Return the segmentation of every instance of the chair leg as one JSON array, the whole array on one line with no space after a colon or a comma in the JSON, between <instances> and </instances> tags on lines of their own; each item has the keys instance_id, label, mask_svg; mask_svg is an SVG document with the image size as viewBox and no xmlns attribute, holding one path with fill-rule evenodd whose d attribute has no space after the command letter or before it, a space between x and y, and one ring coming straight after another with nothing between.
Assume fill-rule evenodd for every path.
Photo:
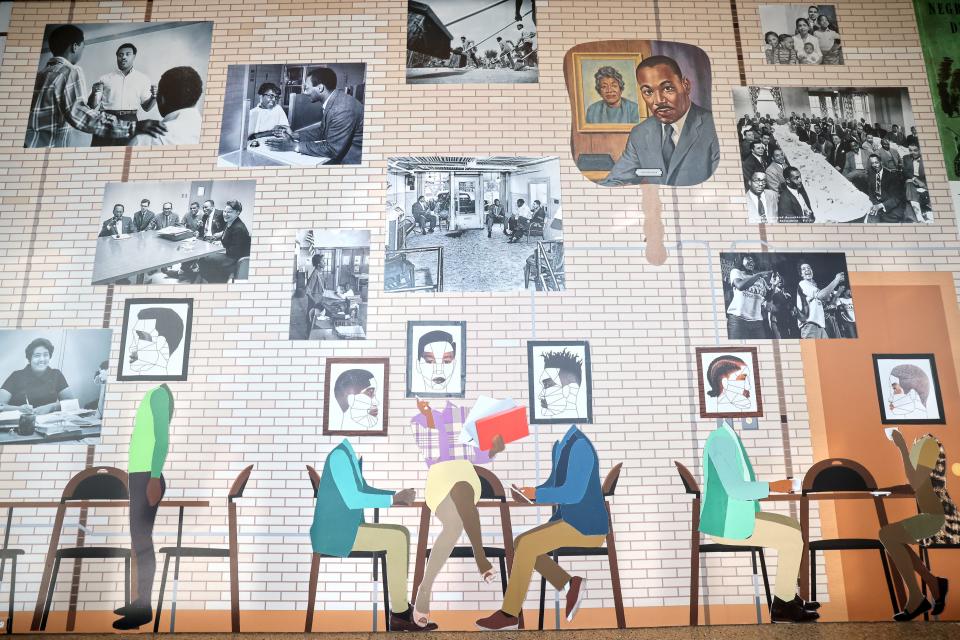
<instances>
[{"instance_id":1,"label":"chair leg","mask_svg":"<svg viewBox=\"0 0 960 640\"><path fill-rule=\"evenodd\" d=\"M505 557L501 556L499 559L500 571L500 575L502 590L502 592L505 596L508 585L508 578Z\"/></svg>"},{"instance_id":2,"label":"chair leg","mask_svg":"<svg viewBox=\"0 0 960 640\"><path fill-rule=\"evenodd\" d=\"M154 633L158 633L160 624L165 588L167 579L170 560L170 555L166 553L164 562L157 605L155 613L154 624Z\"/></svg>"},{"instance_id":3,"label":"chair leg","mask_svg":"<svg viewBox=\"0 0 960 640\"><path fill-rule=\"evenodd\" d=\"M762 578L763 580L768 610L772 608L772 600L770 588L768 572L766 567L764 551L761 547L759 550L759 556Z\"/></svg>"},{"instance_id":4,"label":"chair leg","mask_svg":"<svg viewBox=\"0 0 960 640\"><path fill-rule=\"evenodd\" d=\"M809 555L810 559L810 601L817 601L817 584L816 577L817 573L816 568L816 551L811 550Z\"/></svg>"},{"instance_id":5,"label":"chair leg","mask_svg":"<svg viewBox=\"0 0 960 640\"><path fill-rule=\"evenodd\" d=\"M920 558L922 563L926 566L927 570L932 572L929 551L927 547L920 545ZM924 596L926 596L926 583L921 580L921 586L923 590ZM929 621L929 611L924 614L924 620ZM935 616L935 620L939 620L939 616Z\"/></svg>"},{"instance_id":6,"label":"chair leg","mask_svg":"<svg viewBox=\"0 0 960 640\"><path fill-rule=\"evenodd\" d=\"M314 613L316 593L321 554L317 553L313 553L312 558L309 583L308 600L305 624L305 633L311 633L312 627Z\"/></svg>"},{"instance_id":7,"label":"chair leg","mask_svg":"<svg viewBox=\"0 0 960 640\"><path fill-rule=\"evenodd\" d=\"M50 584L39 627L41 631L45 630L51 607L61 560L58 556L55 561L51 577Z\"/></svg>"},{"instance_id":8,"label":"chair leg","mask_svg":"<svg viewBox=\"0 0 960 640\"><path fill-rule=\"evenodd\" d=\"M385 631L390 631L390 616L391 612L389 603L390 601L386 559L386 555L384 554L380 557L381 566L382 588L383 592L384 610L384 627Z\"/></svg>"},{"instance_id":9,"label":"chair leg","mask_svg":"<svg viewBox=\"0 0 960 640\"><path fill-rule=\"evenodd\" d=\"M538 630L544 630L545 606L546 578L541 577L540 582L539 612L538 625Z\"/></svg>"},{"instance_id":10,"label":"chair leg","mask_svg":"<svg viewBox=\"0 0 960 640\"><path fill-rule=\"evenodd\" d=\"M887 559L885 549L880 549L879 553L880 553L883 570L894 615L899 612L899 607L897 597L895 592L889 565Z\"/></svg>"},{"instance_id":11,"label":"chair leg","mask_svg":"<svg viewBox=\"0 0 960 640\"><path fill-rule=\"evenodd\" d=\"M759 589L759 581L757 561L757 552L751 549L752 579L752 583L754 592L755 608L757 624L762 624L762 620L761 605Z\"/></svg>"},{"instance_id":12,"label":"chair leg","mask_svg":"<svg viewBox=\"0 0 960 640\"><path fill-rule=\"evenodd\" d=\"M131 559L129 556L125 558L125 605L129 605L131 601Z\"/></svg>"},{"instance_id":13,"label":"chair leg","mask_svg":"<svg viewBox=\"0 0 960 640\"><path fill-rule=\"evenodd\" d=\"M16 582L16 573L17 559L15 555L11 560L11 566L10 577L11 581L10 586L9 605L7 625L7 634L13 634L13 624Z\"/></svg>"}]
</instances>

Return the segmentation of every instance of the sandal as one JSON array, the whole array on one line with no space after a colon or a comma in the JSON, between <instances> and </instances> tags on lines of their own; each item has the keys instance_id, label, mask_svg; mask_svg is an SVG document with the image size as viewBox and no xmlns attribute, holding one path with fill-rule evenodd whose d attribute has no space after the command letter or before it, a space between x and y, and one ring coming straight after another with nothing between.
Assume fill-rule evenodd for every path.
<instances>
[{"instance_id":1,"label":"sandal","mask_svg":"<svg viewBox=\"0 0 960 640\"><path fill-rule=\"evenodd\" d=\"M485 583L489 584L495 581L499 577L499 573L496 569L492 568L481 574L482 579Z\"/></svg>"}]
</instances>

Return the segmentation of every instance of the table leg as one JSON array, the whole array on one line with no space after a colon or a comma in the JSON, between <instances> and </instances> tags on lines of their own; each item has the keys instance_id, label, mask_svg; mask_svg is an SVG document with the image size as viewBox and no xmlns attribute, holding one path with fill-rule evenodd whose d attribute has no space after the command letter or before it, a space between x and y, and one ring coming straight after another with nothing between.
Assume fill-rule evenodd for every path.
<instances>
[{"instance_id":1,"label":"table leg","mask_svg":"<svg viewBox=\"0 0 960 640\"><path fill-rule=\"evenodd\" d=\"M416 601L417 592L424 575L426 554L427 547L431 513L428 507L425 505L421 507L421 514L416 553L413 586L410 599L412 603Z\"/></svg>"},{"instance_id":2,"label":"table leg","mask_svg":"<svg viewBox=\"0 0 960 640\"><path fill-rule=\"evenodd\" d=\"M12 519L14 510L13 507L9 507L8 509L5 527L3 546L4 551L9 548L9 541L11 530ZM2 582L5 570L6 559L0 559L0 582Z\"/></svg>"},{"instance_id":3,"label":"table leg","mask_svg":"<svg viewBox=\"0 0 960 640\"><path fill-rule=\"evenodd\" d=\"M800 570L799 581L799 594L802 599L808 600L810 591L809 570L809 551L808 549L809 541L810 509L808 496L802 496L800 502L800 521L803 545L803 553Z\"/></svg>"},{"instance_id":4,"label":"table leg","mask_svg":"<svg viewBox=\"0 0 960 640\"><path fill-rule=\"evenodd\" d=\"M65 506L61 504L57 512L49 545L45 560L40 586L37 593L37 598L31 625L31 630L36 631L40 629L40 625L46 599L50 586L51 579L53 572L53 567L58 547L65 514Z\"/></svg>"},{"instance_id":5,"label":"table leg","mask_svg":"<svg viewBox=\"0 0 960 640\"><path fill-rule=\"evenodd\" d=\"M172 634L175 628L176 602L179 570L180 562L180 554L177 552L175 561L174 576L171 594L171 598L170 621L169 630ZM176 545L178 549L182 546L182 536L184 520L184 514L185 508L180 505L178 516L178 525Z\"/></svg>"}]
</instances>

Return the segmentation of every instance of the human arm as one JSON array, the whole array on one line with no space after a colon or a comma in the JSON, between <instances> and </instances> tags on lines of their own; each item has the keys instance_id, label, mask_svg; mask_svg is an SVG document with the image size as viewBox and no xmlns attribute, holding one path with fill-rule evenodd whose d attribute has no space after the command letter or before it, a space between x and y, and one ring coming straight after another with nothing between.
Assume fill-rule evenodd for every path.
<instances>
[{"instance_id":1,"label":"human arm","mask_svg":"<svg viewBox=\"0 0 960 640\"><path fill-rule=\"evenodd\" d=\"M4 388L0 390L0 411L18 411L29 414L35 412L32 406L28 404L18 405L14 405L8 404L12 397L11 392Z\"/></svg>"},{"instance_id":2,"label":"human arm","mask_svg":"<svg viewBox=\"0 0 960 640\"><path fill-rule=\"evenodd\" d=\"M375 489L367 485L365 481L358 483L354 473L353 465L346 452L338 449L333 451L327 461L331 469L331 474L339 492L346 506L351 509L378 508L389 508L393 503L394 492Z\"/></svg>"},{"instance_id":3,"label":"human arm","mask_svg":"<svg viewBox=\"0 0 960 640\"><path fill-rule=\"evenodd\" d=\"M150 402L153 425L154 445L152 454L150 474L151 478L160 478L169 448L169 428L174 409L172 394L164 384L158 390L151 394Z\"/></svg>"},{"instance_id":4,"label":"human arm","mask_svg":"<svg viewBox=\"0 0 960 640\"><path fill-rule=\"evenodd\" d=\"M638 184L641 180L636 174L636 170L641 167L641 161L639 153L639 147L633 133L628 139L621 157L617 161L607 176L600 184L607 186L617 186L625 184Z\"/></svg>"},{"instance_id":5,"label":"human arm","mask_svg":"<svg viewBox=\"0 0 960 640\"><path fill-rule=\"evenodd\" d=\"M566 475L562 483L549 486L541 485L536 488L535 496L537 501L552 504L574 504L580 502L583 498L592 475L595 471L596 458L589 443L583 439L579 439L573 444L569 455Z\"/></svg>"},{"instance_id":6,"label":"human arm","mask_svg":"<svg viewBox=\"0 0 960 640\"><path fill-rule=\"evenodd\" d=\"M907 446L904 438L902 434L899 430L895 429L891 432L891 440L900 453L905 475L910 486L915 490L925 484L929 479L932 467L926 465L931 461L924 460L926 452L922 451L918 463L915 467L911 459L910 451ZM934 442L930 441L923 445L925 449ZM935 459L933 462L935 466Z\"/></svg>"},{"instance_id":7,"label":"human arm","mask_svg":"<svg viewBox=\"0 0 960 640\"><path fill-rule=\"evenodd\" d=\"M146 92L141 97L141 107L144 112L150 111L156 104L156 100L157 86L151 84Z\"/></svg>"},{"instance_id":8,"label":"human arm","mask_svg":"<svg viewBox=\"0 0 960 640\"><path fill-rule=\"evenodd\" d=\"M735 277L733 273L731 273L731 285L742 291L748 289L759 280L772 274L772 271L764 271L758 272L749 276L744 275L738 270L734 270L738 275Z\"/></svg>"},{"instance_id":9,"label":"human arm","mask_svg":"<svg viewBox=\"0 0 960 640\"><path fill-rule=\"evenodd\" d=\"M826 302L832 295L837 286L843 282L845 278L844 273L837 273L832 281L824 288L816 292L816 298L822 302Z\"/></svg>"},{"instance_id":10,"label":"human arm","mask_svg":"<svg viewBox=\"0 0 960 640\"><path fill-rule=\"evenodd\" d=\"M345 157L353 142L358 118L362 118L362 114L358 114L354 109L339 109L329 113L325 119L325 125L323 129L323 138L317 136L301 136L300 147L300 152L309 156L330 158L333 162L338 162Z\"/></svg>"}]
</instances>

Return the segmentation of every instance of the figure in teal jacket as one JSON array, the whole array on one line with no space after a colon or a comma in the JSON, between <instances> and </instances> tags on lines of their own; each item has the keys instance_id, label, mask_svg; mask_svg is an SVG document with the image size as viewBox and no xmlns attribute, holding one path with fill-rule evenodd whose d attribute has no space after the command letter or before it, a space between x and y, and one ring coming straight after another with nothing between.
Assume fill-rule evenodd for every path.
<instances>
[{"instance_id":1,"label":"figure in teal jacket","mask_svg":"<svg viewBox=\"0 0 960 640\"><path fill-rule=\"evenodd\" d=\"M415 498L415 490L407 489L396 492L374 488L364 480L361 463L348 440L344 440L327 455L317 492L315 511L310 533L313 552L331 556L346 557L353 551L381 551L386 553L387 575L391 607L390 631L428 631L438 629L434 622L421 627L412 620L413 606L409 603L407 585L410 538L409 530L401 525L364 522L363 510L367 508L388 508L393 505L411 505Z\"/></svg>"},{"instance_id":2,"label":"figure in teal jacket","mask_svg":"<svg viewBox=\"0 0 960 640\"><path fill-rule=\"evenodd\" d=\"M770 482L758 481L740 437L727 422L723 423L707 438L703 457L704 485L700 521L700 531L713 537L716 542L728 545L770 547L776 549L779 557L775 586L775 595L771 609L771 621L776 623L811 622L818 618L819 603L803 601L796 593L797 581L805 548L799 523L794 519L783 515L761 512L758 501L773 492L791 493L792 481L787 479Z\"/></svg>"}]
</instances>

